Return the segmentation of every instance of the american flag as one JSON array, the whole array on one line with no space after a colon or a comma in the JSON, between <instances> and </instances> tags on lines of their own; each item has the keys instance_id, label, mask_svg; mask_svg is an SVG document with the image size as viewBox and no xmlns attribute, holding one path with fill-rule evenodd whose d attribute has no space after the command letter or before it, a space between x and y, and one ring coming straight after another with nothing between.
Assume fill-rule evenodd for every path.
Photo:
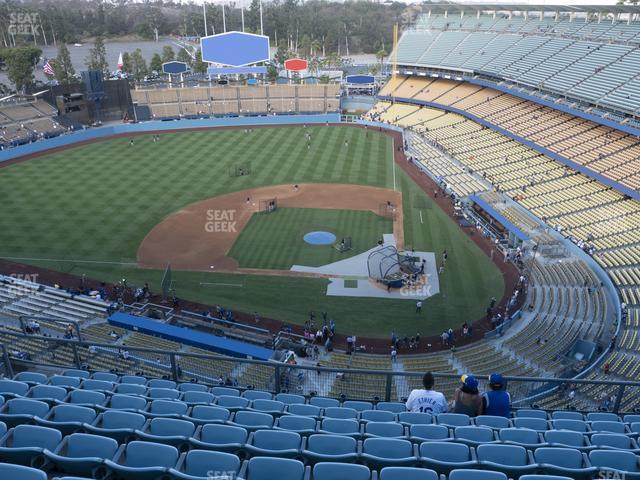
<instances>
[{"instance_id":1,"label":"american flag","mask_svg":"<svg viewBox=\"0 0 640 480\"><path fill-rule=\"evenodd\" d=\"M50 61L46 61L43 67L43 70L46 75L53 76L55 75L53 68L49 62Z\"/></svg>"}]
</instances>

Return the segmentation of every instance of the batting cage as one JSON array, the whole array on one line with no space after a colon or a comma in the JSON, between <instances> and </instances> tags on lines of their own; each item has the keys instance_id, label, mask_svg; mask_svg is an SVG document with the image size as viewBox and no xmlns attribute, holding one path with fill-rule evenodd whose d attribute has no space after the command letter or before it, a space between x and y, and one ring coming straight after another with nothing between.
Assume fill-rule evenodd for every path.
<instances>
[{"instance_id":1,"label":"batting cage","mask_svg":"<svg viewBox=\"0 0 640 480\"><path fill-rule=\"evenodd\" d=\"M278 206L278 201L277 197L276 197L268 199L262 200L259 201L259 212L264 213L271 213L277 210Z\"/></svg>"},{"instance_id":2,"label":"batting cage","mask_svg":"<svg viewBox=\"0 0 640 480\"><path fill-rule=\"evenodd\" d=\"M370 253L367 259L367 264L369 276L377 280L382 280L401 272L399 257L396 247L392 246L384 246Z\"/></svg>"},{"instance_id":3,"label":"batting cage","mask_svg":"<svg viewBox=\"0 0 640 480\"><path fill-rule=\"evenodd\" d=\"M240 177L250 175L252 171L250 162L244 162L242 163L238 163L230 165L229 170L229 177Z\"/></svg>"}]
</instances>

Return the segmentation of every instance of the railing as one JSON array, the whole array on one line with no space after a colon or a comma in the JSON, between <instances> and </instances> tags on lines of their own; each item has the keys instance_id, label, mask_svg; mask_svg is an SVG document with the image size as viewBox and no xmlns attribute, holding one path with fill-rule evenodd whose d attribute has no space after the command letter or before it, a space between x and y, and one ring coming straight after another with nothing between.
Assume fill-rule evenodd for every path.
<instances>
[{"instance_id":1,"label":"railing","mask_svg":"<svg viewBox=\"0 0 640 480\"><path fill-rule=\"evenodd\" d=\"M234 358L161 349L133 347L114 344L91 343L10 332L2 332L5 343L1 345L0 365L8 377L15 371L32 368L47 369L79 368L91 371L112 371L117 373L169 378L178 382L197 382L210 385L223 384L265 390L275 393L288 392L311 396L330 396L342 399L352 399L372 401L404 401L413 388L421 388L422 372L391 371L350 368L332 368L312 363L298 365ZM640 397L640 382L505 376L514 407L532 407L532 399L541 393L553 389L563 391L565 386L577 385L577 398L570 401L568 393L562 397L558 396L558 408L580 408L579 400L591 394L613 398L608 410L616 412L632 411ZM449 399L459 383L459 375L435 371L436 389L443 390ZM486 376L478 377L481 391L488 388ZM352 360L359 362L377 358L357 354ZM586 407L597 409L592 400Z\"/></svg>"}]
</instances>

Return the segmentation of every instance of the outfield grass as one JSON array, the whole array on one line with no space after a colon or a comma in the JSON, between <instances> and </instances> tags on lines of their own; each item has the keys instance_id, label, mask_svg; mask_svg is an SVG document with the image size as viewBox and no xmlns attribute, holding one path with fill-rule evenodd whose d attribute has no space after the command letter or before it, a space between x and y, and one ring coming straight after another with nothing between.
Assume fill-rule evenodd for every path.
<instances>
[{"instance_id":1,"label":"outfield grass","mask_svg":"<svg viewBox=\"0 0 640 480\"><path fill-rule=\"evenodd\" d=\"M178 296L205 303L221 305L297 323L304 322L310 310L327 310L338 322L340 332L386 337L392 329L402 334L439 333L443 328L481 317L490 296L501 297L504 287L502 276L497 268L421 190L403 171L392 166L392 140L381 133L354 128L325 126L308 129L297 127L256 129L246 134L241 129L185 132L162 134L158 143L153 143L151 135L135 137L135 145L131 146L128 138L114 139L70 149L0 169L0 256L92 278L114 281L124 278L135 285L147 281L158 291L162 272L135 268L136 251L145 234L164 217L196 201L234 191L275 184L326 182L360 184L401 189L404 199L405 245L438 253L446 248L449 253L447 268L440 280L441 293L427 300L420 320L415 316L413 302L403 301L326 297L326 280L173 271ZM251 160L252 175L229 179L229 166ZM312 148L306 149L305 132L312 132Z\"/></svg>"},{"instance_id":2,"label":"outfield grass","mask_svg":"<svg viewBox=\"0 0 640 480\"><path fill-rule=\"evenodd\" d=\"M393 233L393 225L391 220L366 211L301 208L279 208L274 213L253 215L247 226L243 229L228 255L238 260L240 267L271 269L289 269L293 265L320 266L356 255L372 248L384 233ZM332 245L311 245L304 242L303 236L312 231L327 231L334 234L338 242L346 237L352 237L352 250L341 253Z\"/></svg>"}]
</instances>

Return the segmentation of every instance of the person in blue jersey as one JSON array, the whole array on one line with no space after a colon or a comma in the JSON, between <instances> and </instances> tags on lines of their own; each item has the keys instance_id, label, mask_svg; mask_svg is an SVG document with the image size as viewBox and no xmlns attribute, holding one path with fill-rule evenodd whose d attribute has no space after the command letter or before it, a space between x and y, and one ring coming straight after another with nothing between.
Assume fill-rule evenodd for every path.
<instances>
[{"instance_id":1,"label":"person in blue jersey","mask_svg":"<svg viewBox=\"0 0 640 480\"><path fill-rule=\"evenodd\" d=\"M441 413L447 412L448 406L445 396L440 392L433 390L434 382L434 375L430 372L426 372L423 377L423 389L416 389L412 390L407 400L406 405L407 411L414 412L428 413L434 415Z\"/></svg>"},{"instance_id":2,"label":"person in blue jersey","mask_svg":"<svg viewBox=\"0 0 640 480\"><path fill-rule=\"evenodd\" d=\"M494 373L489 376L489 390L483 394L482 398L483 404L483 414L486 415L500 416L509 418L511 411L511 400L510 395L505 389L505 383L502 375L498 373Z\"/></svg>"}]
</instances>

